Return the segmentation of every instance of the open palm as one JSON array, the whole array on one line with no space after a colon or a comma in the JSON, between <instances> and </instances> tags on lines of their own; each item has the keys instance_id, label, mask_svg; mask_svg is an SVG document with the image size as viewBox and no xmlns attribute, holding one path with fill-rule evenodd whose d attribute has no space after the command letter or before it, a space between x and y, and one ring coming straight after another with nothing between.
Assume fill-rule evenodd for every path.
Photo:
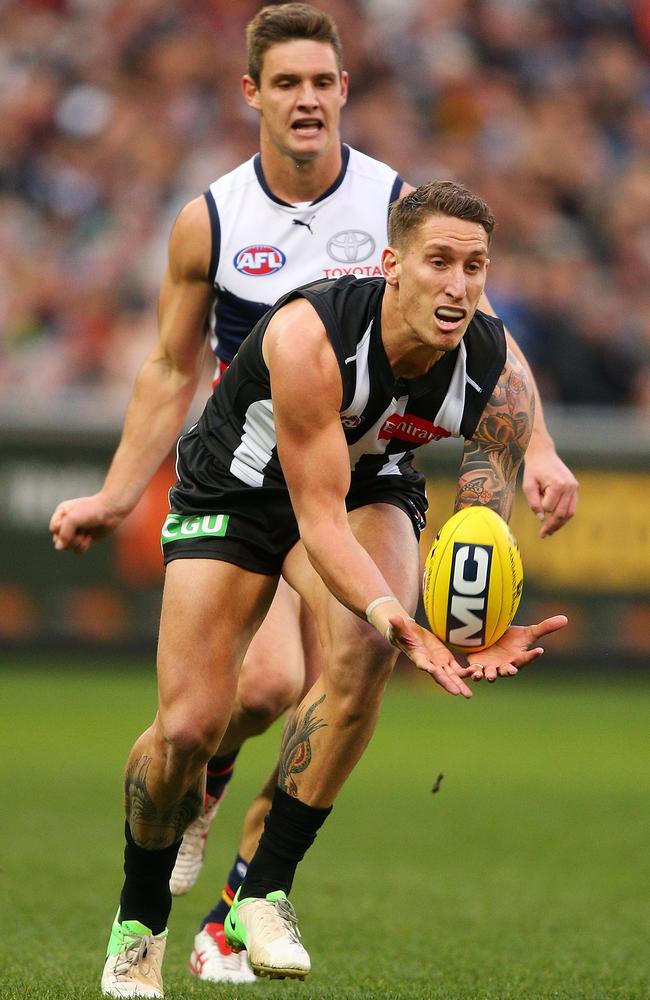
<instances>
[{"instance_id":1,"label":"open palm","mask_svg":"<svg viewBox=\"0 0 650 1000\"><path fill-rule=\"evenodd\" d=\"M537 645L540 638L566 626L568 619L563 615L556 615L534 625L526 626L510 626L496 643L479 652L467 654L467 660L473 671L471 675L472 680L479 680L483 678L493 682L499 676L512 676L518 673L519 668L531 662L544 652L543 648Z\"/></svg>"}]
</instances>

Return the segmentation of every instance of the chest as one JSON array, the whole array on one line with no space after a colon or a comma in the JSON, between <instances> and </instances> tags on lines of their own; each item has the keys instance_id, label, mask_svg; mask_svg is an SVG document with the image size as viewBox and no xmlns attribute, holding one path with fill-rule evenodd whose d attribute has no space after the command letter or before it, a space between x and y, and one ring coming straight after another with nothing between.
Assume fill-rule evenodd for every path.
<instances>
[{"instance_id":1,"label":"chest","mask_svg":"<svg viewBox=\"0 0 650 1000\"><path fill-rule=\"evenodd\" d=\"M250 185L218 205L221 230L221 243L215 283L219 288L245 300L271 303L294 288L314 280L336 278L348 274L358 276L381 276L381 254L387 240L386 223L389 191L369 191L362 193L352 179L345 181L337 192L325 201L298 209L273 203L256 185Z\"/></svg>"}]
</instances>

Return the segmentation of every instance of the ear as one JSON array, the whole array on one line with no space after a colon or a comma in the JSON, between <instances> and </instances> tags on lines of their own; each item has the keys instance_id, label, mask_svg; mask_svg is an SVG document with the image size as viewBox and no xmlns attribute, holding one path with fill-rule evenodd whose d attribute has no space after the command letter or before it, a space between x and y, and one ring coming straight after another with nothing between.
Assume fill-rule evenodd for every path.
<instances>
[{"instance_id":1,"label":"ear","mask_svg":"<svg viewBox=\"0 0 650 1000\"><path fill-rule=\"evenodd\" d=\"M382 270L387 284L394 286L398 286L401 270L401 264L398 250L387 246L382 253Z\"/></svg>"},{"instance_id":2,"label":"ear","mask_svg":"<svg viewBox=\"0 0 650 1000\"><path fill-rule=\"evenodd\" d=\"M349 80L349 75L346 71L342 71L341 76L341 108L347 103Z\"/></svg>"},{"instance_id":3,"label":"ear","mask_svg":"<svg viewBox=\"0 0 650 1000\"><path fill-rule=\"evenodd\" d=\"M241 83L242 91L244 99L247 105L255 110L259 111L261 107L260 103L259 90L253 79L246 73L242 78Z\"/></svg>"}]
</instances>

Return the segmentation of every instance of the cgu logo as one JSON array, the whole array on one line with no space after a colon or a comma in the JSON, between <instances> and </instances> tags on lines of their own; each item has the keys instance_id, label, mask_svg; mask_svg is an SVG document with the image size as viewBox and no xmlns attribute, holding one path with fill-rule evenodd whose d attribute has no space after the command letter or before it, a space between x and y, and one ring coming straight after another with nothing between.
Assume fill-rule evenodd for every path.
<instances>
[{"instance_id":1,"label":"cgu logo","mask_svg":"<svg viewBox=\"0 0 650 1000\"><path fill-rule=\"evenodd\" d=\"M273 246L260 244L246 247L239 251L233 259L234 266L239 272L252 276L263 276L275 273L283 267L286 262L286 256L281 250Z\"/></svg>"},{"instance_id":2,"label":"cgu logo","mask_svg":"<svg viewBox=\"0 0 650 1000\"><path fill-rule=\"evenodd\" d=\"M230 514L217 514L195 515L186 516L181 514L170 513L167 517L162 529L162 535L161 539L163 545L173 541L210 537L222 537L226 534Z\"/></svg>"},{"instance_id":3,"label":"cgu logo","mask_svg":"<svg viewBox=\"0 0 650 1000\"><path fill-rule=\"evenodd\" d=\"M446 629L448 642L460 646L479 646L484 644L488 593L490 577L492 553L492 545L476 545L454 542Z\"/></svg>"}]
</instances>

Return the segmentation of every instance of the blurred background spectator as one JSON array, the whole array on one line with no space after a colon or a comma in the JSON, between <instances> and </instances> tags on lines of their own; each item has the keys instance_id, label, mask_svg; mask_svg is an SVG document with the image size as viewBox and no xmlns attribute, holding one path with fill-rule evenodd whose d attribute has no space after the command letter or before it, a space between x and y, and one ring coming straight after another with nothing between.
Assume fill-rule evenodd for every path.
<instances>
[{"instance_id":1,"label":"blurred background spectator","mask_svg":"<svg viewBox=\"0 0 650 1000\"><path fill-rule=\"evenodd\" d=\"M453 177L482 193L499 221L488 290L493 303L528 353L546 399L564 404L624 405L650 411L650 3L642 0L341 0L318 3L338 20L351 76L351 95L343 120L343 138L364 151L389 162L415 185L433 177ZM103 425L119 425L136 371L156 335L155 305L171 225L180 206L257 149L257 120L242 101L238 82L245 69L244 26L263 3L241 0L0 0L0 393L2 417L76 412L75 405L89 400Z\"/></svg>"}]
</instances>

